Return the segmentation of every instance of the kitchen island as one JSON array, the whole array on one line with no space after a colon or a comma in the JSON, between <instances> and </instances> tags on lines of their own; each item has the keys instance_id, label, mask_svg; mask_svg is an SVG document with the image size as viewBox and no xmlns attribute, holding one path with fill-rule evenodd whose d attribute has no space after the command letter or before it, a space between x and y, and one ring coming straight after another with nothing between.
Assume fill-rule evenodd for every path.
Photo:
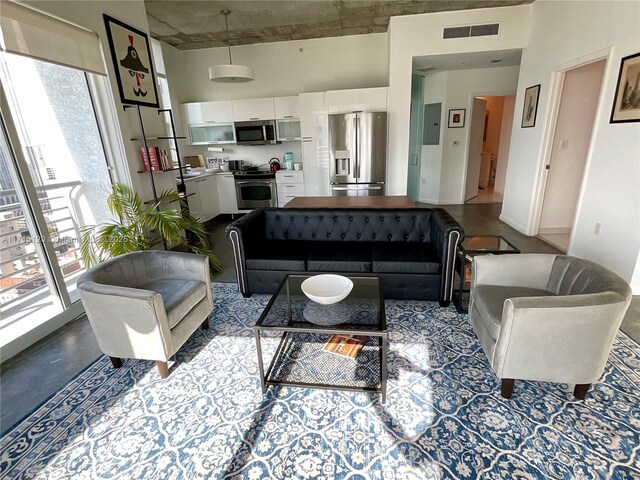
<instances>
[{"instance_id":1,"label":"kitchen island","mask_svg":"<svg viewBox=\"0 0 640 480\"><path fill-rule=\"evenodd\" d=\"M416 208L415 203L407 196L307 196L303 197L296 197L287 203L284 208L310 208L333 209L411 209Z\"/></svg>"}]
</instances>

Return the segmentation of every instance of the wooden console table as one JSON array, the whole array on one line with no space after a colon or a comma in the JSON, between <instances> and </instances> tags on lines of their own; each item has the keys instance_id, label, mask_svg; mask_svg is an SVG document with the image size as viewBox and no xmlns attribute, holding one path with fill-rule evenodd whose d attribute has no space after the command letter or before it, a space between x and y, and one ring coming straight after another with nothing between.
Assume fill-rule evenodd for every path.
<instances>
[{"instance_id":1,"label":"wooden console table","mask_svg":"<svg viewBox=\"0 0 640 480\"><path fill-rule=\"evenodd\" d=\"M312 196L310 197L296 197L286 204L284 208L312 208L335 209L411 209L416 208L415 203L407 196L331 196Z\"/></svg>"}]
</instances>

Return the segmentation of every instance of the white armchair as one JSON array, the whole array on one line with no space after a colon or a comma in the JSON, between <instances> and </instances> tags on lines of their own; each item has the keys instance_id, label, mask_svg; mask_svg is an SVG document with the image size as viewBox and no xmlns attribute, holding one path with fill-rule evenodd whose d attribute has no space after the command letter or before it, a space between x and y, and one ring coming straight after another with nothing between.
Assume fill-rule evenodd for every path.
<instances>
[{"instance_id":1,"label":"white armchair","mask_svg":"<svg viewBox=\"0 0 640 480\"><path fill-rule=\"evenodd\" d=\"M607 269L584 259L562 255L522 254L521 255L479 256L474 258L469 313L471 323L493 369L502 382L502 396L510 399L515 379L575 384L574 395L580 399L584 399L590 385L601 377L615 337L631 299L631 289L625 281Z\"/></svg>"},{"instance_id":2,"label":"white armchair","mask_svg":"<svg viewBox=\"0 0 640 480\"><path fill-rule=\"evenodd\" d=\"M167 361L172 357L198 327L208 328L208 317L213 308L208 257L193 254L162 251L141 251L122 255L107 261L87 271L79 278L77 286L89 320L100 348L110 359L115 368L121 367L121 358L132 358L156 361L161 377L166 378L169 374Z\"/></svg>"}]
</instances>

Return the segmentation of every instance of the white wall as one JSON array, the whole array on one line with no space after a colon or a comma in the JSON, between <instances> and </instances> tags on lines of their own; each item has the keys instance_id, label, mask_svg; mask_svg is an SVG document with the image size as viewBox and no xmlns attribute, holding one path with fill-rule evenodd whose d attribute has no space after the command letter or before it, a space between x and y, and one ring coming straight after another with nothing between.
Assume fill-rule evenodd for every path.
<instances>
[{"instance_id":1,"label":"white wall","mask_svg":"<svg viewBox=\"0 0 640 480\"><path fill-rule=\"evenodd\" d=\"M360 35L246 45L232 47L233 63L250 65L255 71L255 81L238 84L225 84L210 82L207 69L212 65L228 63L228 48L214 48L183 51L186 89L179 103L201 101L295 95L299 93L354 88L388 86L387 34Z\"/></svg>"},{"instance_id":2,"label":"white wall","mask_svg":"<svg viewBox=\"0 0 640 480\"><path fill-rule=\"evenodd\" d=\"M442 103L442 113L440 121L440 136L438 145L423 145L421 153L420 188L420 193L419 198L421 202L439 204L441 167L442 161L443 139L446 126L446 99L448 76L448 72L435 72L425 76L424 95L424 104Z\"/></svg>"},{"instance_id":3,"label":"white wall","mask_svg":"<svg viewBox=\"0 0 640 480\"><path fill-rule=\"evenodd\" d=\"M527 20L531 5L524 6L445 12L430 14L392 17L389 26L389 155L387 174L389 194L405 194L408 165L408 157L412 62L413 56L433 55L480 51L489 51L524 48L528 39L528 25ZM443 27L451 26L487 23L500 22L500 34L496 36L452 39L444 40L442 36Z\"/></svg>"},{"instance_id":4,"label":"white wall","mask_svg":"<svg viewBox=\"0 0 640 480\"><path fill-rule=\"evenodd\" d=\"M635 265L634 274L633 272L632 278L630 282L631 287L634 295L640 295L640 255L639 255Z\"/></svg>"},{"instance_id":5,"label":"white wall","mask_svg":"<svg viewBox=\"0 0 640 480\"><path fill-rule=\"evenodd\" d=\"M523 53L504 200L501 218L522 232L530 235L534 233L544 164L542 148L546 125L549 120L551 85L557 71L577 66L602 54L608 56L602 93L593 134L590 157L588 161L584 191L578 207L577 220L569 253L587 258L613 270L627 281L631 280L640 245L640 123L610 124L609 120L621 58L640 51L640 38L637 27L640 10L640 2L571 2L539 0L532 4L532 30L528 46ZM520 129L520 121L525 87L542 83L536 128ZM603 224L599 236L594 233L595 222Z\"/></svg>"},{"instance_id":6,"label":"white wall","mask_svg":"<svg viewBox=\"0 0 640 480\"><path fill-rule=\"evenodd\" d=\"M566 73L553 143L550 165L545 191L543 208L539 228L563 231L573 226L580 189L582 184L600 90L605 62L599 61L577 68ZM568 141L567 149L560 149L562 141Z\"/></svg>"},{"instance_id":7,"label":"white wall","mask_svg":"<svg viewBox=\"0 0 640 480\"><path fill-rule=\"evenodd\" d=\"M440 185L440 204L460 204L464 202L464 194L467 164L469 149L468 141L472 115L473 97L478 96L515 94L518 81L519 66L507 67L450 71L448 84L446 110L453 109L462 108L466 109L465 128L446 128L446 123L443 144L442 167ZM455 141L459 141L458 147L451 144Z\"/></svg>"},{"instance_id":8,"label":"white wall","mask_svg":"<svg viewBox=\"0 0 640 480\"><path fill-rule=\"evenodd\" d=\"M496 169L496 174L495 178L494 191L503 194L504 190L510 147L515 105L515 96L506 96L504 99L502 121L500 136L499 151Z\"/></svg>"}]
</instances>

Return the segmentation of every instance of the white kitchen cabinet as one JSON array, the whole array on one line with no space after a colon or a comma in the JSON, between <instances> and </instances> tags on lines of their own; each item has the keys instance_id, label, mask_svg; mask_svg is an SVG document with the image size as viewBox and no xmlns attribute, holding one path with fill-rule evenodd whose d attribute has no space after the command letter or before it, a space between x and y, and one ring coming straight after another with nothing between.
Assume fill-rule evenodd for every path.
<instances>
[{"instance_id":1,"label":"white kitchen cabinet","mask_svg":"<svg viewBox=\"0 0 640 480\"><path fill-rule=\"evenodd\" d=\"M189 143L193 145L226 144L235 144L235 131L233 123L233 110L231 101L214 101L212 102L202 102L183 104L182 109L185 130L188 134Z\"/></svg>"},{"instance_id":2,"label":"white kitchen cabinet","mask_svg":"<svg viewBox=\"0 0 640 480\"><path fill-rule=\"evenodd\" d=\"M203 121L210 123L232 123L234 120L232 102L230 101L215 101L213 102L205 102L201 104Z\"/></svg>"},{"instance_id":3,"label":"white kitchen cabinet","mask_svg":"<svg viewBox=\"0 0 640 480\"><path fill-rule=\"evenodd\" d=\"M286 97L275 97L274 99L275 119L285 119L300 118L300 104L298 96L288 96Z\"/></svg>"},{"instance_id":4,"label":"white kitchen cabinet","mask_svg":"<svg viewBox=\"0 0 640 480\"><path fill-rule=\"evenodd\" d=\"M341 90L330 91L326 92L326 97L328 112L329 114L340 113L348 113L356 111L370 112L387 110L387 99L388 87L379 87L377 88L369 88Z\"/></svg>"},{"instance_id":5,"label":"white kitchen cabinet","mask_svg":"<svg viewBox=\"0 0 640 480\"><path fill-rule=\"evenodd\" d=\"M235 128L233 123L224 124L212 123L205 123L203 124L192 124L188 125L188 137L190 145L205 145L228 144L236 144Z\"/></svg>"},{"instance_id":6,"label":"white kitchen cabinet","mask_svg":"<svg viewBox=\"0 0 640 480\"><path fill-rule=\"evenodd\" d=\"M199 102L182 104L182 108L184 123L188 125L192 124L213 123L231 123L234 121L232 103L231 101L214 101L210 102Z\"/></svg>"},{"instance_id":7,"label":"white kitchen cabinet","mask_svg":"<svg viewBox=\"0 0 640 480\"><path fill-rule=\"evenodd\" d=\"M275 115L274 100L272 96L268 98L246 99L232 101L233 109L233 118L235 122L262 120L271 120L275 119Z\"/></svg>"},{"instance_id":8,"label":"white kitchen cabinet","mask_svg":"<svg viewBox=\"0 0 640 480\"><path fill-rule=\"evenodd\" d=\"M276 120L277 140L280 141L297 141L301 140L301 125L300 120L296 118L297 119L282 119Z\"/></svg>"},{"instance_id":9,"label":"white kitchen cabinet","mask_svg":"<svg viewBox=\"0 0 640 480\"><path fill-rule=\"evenodd\" d=\"M302 157L304 168L305 195L314 196L330 196L329 181L329 159L328 136L328 119L326 101L326 94L321 92L299 94L302 143Z\"/></svg>"},{"instance_id":10,"label":"white kitchen cabinet","mask_svg":"<svg viewBox=\"0 0 640 480\"><path fill-rule=\"evenodd\" d=\"M305 196L306 191L305 187L304 178L305 176L303 171L283 171L281 170L276 172L276 186L278 198L278 206L282 207L292 199L296 197Z\"/></svg>"},{"instance_id":11,"label":"white kitchen cabinet","mask_svg":"<svg viewBox=\"0 0 640 480\"><path fill-rule=\"evenodd\" d=\"M201 178L189 179L185 183L187 194L194 193L195 195L188 197L189 209L192 214L199 217L204 221L209 220L220 214L220 207L218 191L218 184L216 175L208 175Z\"/></svg>"},{"instance_id":12,"label":"white kitchen cabinet","mask_svg":"<svg viewBox=\"0 0 640 480\"><path fill-rule=\"evenodd\" d=\"M218 195L220 212L224 214L235 214L239 212L237 202L235 183L234 177L232 173L219 173L217 177Z\"/></svg>"}]
</instances>

